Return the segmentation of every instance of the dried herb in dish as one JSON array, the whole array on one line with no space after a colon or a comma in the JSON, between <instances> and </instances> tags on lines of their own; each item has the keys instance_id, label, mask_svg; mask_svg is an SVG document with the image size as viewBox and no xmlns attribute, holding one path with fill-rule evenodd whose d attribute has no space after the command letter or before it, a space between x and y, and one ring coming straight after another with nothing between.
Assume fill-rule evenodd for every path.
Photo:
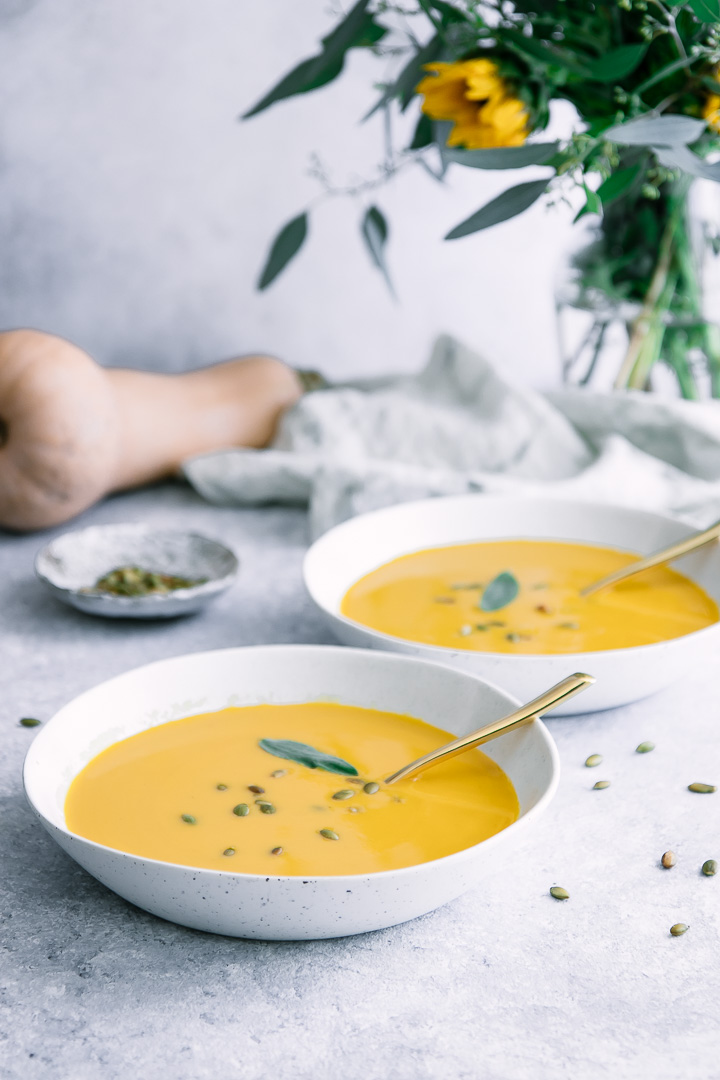
<instances>
[{"instance_id":1,"label":"dried herb in dish","mask_svg":"<svg viewBox=\"0 0 720 1080\"><path fill-rule=\"evenodd\" d=\"M122 566L114 569L98 579L92 588L83 591L105 593L118 596L142 596L162 594L203 584L207 581L207 578L194 579L147 570L137 566Z\"/></svg>"}]
</instances>

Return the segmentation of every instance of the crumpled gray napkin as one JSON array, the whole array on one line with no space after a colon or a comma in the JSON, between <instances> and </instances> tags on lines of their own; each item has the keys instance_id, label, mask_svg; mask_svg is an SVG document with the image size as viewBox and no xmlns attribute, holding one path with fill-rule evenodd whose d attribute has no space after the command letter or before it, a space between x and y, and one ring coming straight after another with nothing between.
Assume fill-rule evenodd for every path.
<instances>
[{"instance_id":1,"label":"crumpled gray napkin","mask_svg":"<svg viewBox=\"0 0 720 1080\"><path fill-rule=\"evenodd\" d=\"M246 506L278 502L309 505L312 536L360 512L428 496L477 492L539 495L607 502L672 513L700 526L720 518L720 403L667 400L635 391L600 394L578 389L564 389L543 395L513 384L485 360L447 335L438 339L427 367L417 376L355 381L308 394L285 415L273 447L261 451L236 449L194 457L183 464L186 477L201 495L213 503Z\"/></svg>"}]
</instances>

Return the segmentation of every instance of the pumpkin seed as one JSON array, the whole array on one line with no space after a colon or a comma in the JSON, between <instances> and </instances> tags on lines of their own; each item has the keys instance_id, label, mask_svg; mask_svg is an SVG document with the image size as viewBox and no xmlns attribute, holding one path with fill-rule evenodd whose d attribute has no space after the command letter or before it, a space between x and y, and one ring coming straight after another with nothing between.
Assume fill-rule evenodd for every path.
<instances>
[{"instance_id":1,"label":"pumpkin seed","mask_svg":"<svg viewBox=\"0 0 720 1080\"><path fill-rule=\"evenodd\" d=\"M339 840L338 834L334 830L327 828L319 830L319 834L323 837L330 840Z\"/></svg>"},{"instance_id":2,"label":"pumpkin seed","mask_svg":"<svg viewBox=\"0 0 720 1080\"><path fill-rule=\"evenodd\" d=\"M227 785L221 783L216 785L216 789L222 791L227 790Z\"/></svg>"},{"instance_id":3,"label":"pumpkin seed","mask_svg":"<svg viewBox=\"0 0 720 1080\"><path fill-rule=\"evenodd\" d=\"M265 789L258 785L249 785L248 790L253 793L260 795L265 793Z\"/></svg>"},{"instance_id":4,"label":"pumpkin seed","mask_svg":"<svg viewBox=\"0 0 720 1080\"><path fill-rule=\"evenodd\" d=\"M468 624L465 624L461 627L459 632L461 636L469 636L472 632L472 626Z\"/></svg>"},{"instance_id":5,"label":"pumpkin seed","mask_svg":"<svg viewBox=\"0 0 720 1080\"><path fill-rule=\"evenodd\" d=\"M273 848L270 853L273 855L280 855L282 854L284 849L280 846Z\"/></svg>"},{"instance_id":6,"label":"pumpkin seed","mask_svg":"<svg viewBox=\"0 0 720 1080\"><path fill-rule=\"evenodd\" d=\"M379 790L379 784L375 782L367 782L363 787L363 792L370 795L377 793Z\"/></svg>"},{"instance_id":7,"label":"pumpkin seed","mask_svg":"<svg viewBox=\"0 0 720 1080\"><path fill-rule=\"evenodd\" d=\"M31 717L22 717L19 722L20 725L27 728L33 728L41 725L41 721L35 718Z\"/></svg>"},{"instance_id":8,"label":"pumpkin seed","mask_svg":"<svg viewBox=\"0 0 720 1080\"><path fill-rule=\"evenodd\" d=\"M702 871L703 875L708 876L714 876L717 872L717 863L715 859L706 860L702 866Z\"/></svg>"},{"instance_id":9,"label":"pumpkin seed","mask_svg":"<svg viewBox=\"0 0 720 1080\"><path fill-rule=\"evenodd\" d=\"M353 790L347 789L343 789L336 792L332 795L332 798L339 801L346 800L354 797L355 793Z\"/></svg>"},{"instance_id":10,"label":"pumpkin seed","mask_svg":"<svg viewBox=\"0 0 720 1080\"><path fill-rule=\"evenodd\" d=\"M441 596L434 598L434 602L440 604L451 605L455 604L454 598Z\"/></svg>"},{"instance_id":11,"label":"pumpkin seed","mask_svg":"<svg viewBox=\"0 0 720 1080\"><path fill-rule=\"evenodd\" d=\"M270 774L272 778L279 778L287 775L287 770L283 769L279 769L274 771Z\"/></svg>"},{"instance_id":12,"label":"pumpkin seed","mask_svg":"<svg viewBox=\"0 0 720 1080\"><path fill-rule=\"evenodd\" d=\"M677 860L675 853L668 849L662 856L661 861L663 868L671 868L676 864Z\"/></svg>"},{"instance_id":13,"label":"pumpkin seed","mask_svg":"<svg viewBox=\"0 0 720 1080\"><path fill-rule=\"evenodd\" d=\"M505 635L507 641L514 643L518 642L523 639L521 639L521 635L515 632L511 632Z\"/></svg>"},{"instance_id":14,"label":"pumpkin seed","mask_svg":"<svg viewBox=\"0 0 720 1080\"><path fill-rule=\"evenodd\" d=\"M605 789L609 787L611 782L606 780L602 780L604 781L599 781L594 784L593 787L594 790L600 790Z\"/></svg>"},{"instance_id":15,"label":"pumpkin seed","mask_svg":"<svg viewBox=\"0 0 720 1080\"><path fill-rule=\"evenodd\" d=\"M549 889L550 894L554 899L559 900L565 900L569 899L569 894L563 887L554 886Z\"/></svg>"},{"instance_id":16,"label":"pumpkin seed","mask_svg":"<svg viewBox=\"0 0 720 1080\"><path fill-rule=\"evenodd\" d=\"M594 767L598 766L602 763L603 759L602 755L598 754L593 754L586 759L584 763L586 767Z\"/></svg>"},{"instance_id":17,"label":"pumpkin seed","mask_svg":"<svg viewBox=\"0 0 720 1080\"><path fill-rule=\"evenodd\" d=\"M644 754L653 751L655 748L655 744L650 741L646 741L639 744L636 748L636 753Z\"/></svg>"},{"instance_id":18,"label":"pumpkin seed","mask_svg":"<svg viewBox=\"0 0 720 1080\"><path fill-rule=\"evenodd\" d=\"M250 810L248 804L244 803L240 803L234 807L232 812L237 816L241 817L249 815Z\"/></svg>"},{"instance_id":19,"label":"pumpkin seed","mask_svg":"<svg viewBox=\"0 0 720 1080\"><path fill-rule=\"evenodd\" d=\"M182 821L189 824L196 824L196 819L193 815L187 814L182 814L181 817Z\"/></svg>"},{"instance_id":20,"label":"pumpkin seed","mask_svg":"<svg viewBox=\"0 0 720 1080\"><path fill-rule=\"evenodd\" d=\"M273 804L269 803L263 803L259 804L260 813L267 814L276 814L276 808Z\"/></svg>"},{"instance_id":21,"label":"pumpkin seed","mask_svg":"<svg viewBox=\"0 0 720 1080\"><path fill-rule=\"evenodd\" d=\"M223 856L234 856L237 850L231 847L227 847L223 852Z\"/></svg>"},{"instance_id":22,"label":"pumpkin seed","mask_svg":"<svg viewBox=\"0 0 720 1080\"><path fill-rule=\"evenodd\" d=\"M570 630L575 630L579 629L579 623L576 621L565 621L558 624L559 628Z\"/></svg>"},{"instance_id":23,"label":"pumpkin seed","mask_svg":"<svg viewBox=\"0 0 720 1080\"><path fill-rule=\"evenodd\" d=\"M688 785L688 790L697 793L713 793L717 790L716 786L704 783L699 783L695 782Z\"/></svg>"},{"instance_id":24,"label":"pumpkin seed","mask_svg":"<svg viewBox=\"0 0 720 1080\"><path fill-rule=\"evenodd\" d=\"M670 929L670 934L675 937L681 936L687 932L690 927L686 924L682 923L678 923L673 925Z\"/></svg>"}]
</instances>

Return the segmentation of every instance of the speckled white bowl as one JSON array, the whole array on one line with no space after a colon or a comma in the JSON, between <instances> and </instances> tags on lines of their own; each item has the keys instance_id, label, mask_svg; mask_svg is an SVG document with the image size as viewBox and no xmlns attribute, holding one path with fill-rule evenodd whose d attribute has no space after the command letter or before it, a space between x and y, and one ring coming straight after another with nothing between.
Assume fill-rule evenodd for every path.
<instances>
[{"instance_id":1,"label":"speckled white bowl","mask_svg":"<svg viewBox=\"0 0 720 1080\"><path fill-rule=\"evenodd\" d=\"M648 554L688 536L695 530L677 520L648 512L606 505L546 499L471 495L429 499L400 505L356 517L323 534L308 551L304 567L306 588L339 639L347 644L399 652L446 664L492 680L528 701L572 671L587 671L597 677L595 686L556 711L556 715L583 713L618 706L643 698L672 684L692 669L715 663L720 647L720 622L698 631L668 641L637 647L559 655L515 655L438 647L405 640L373 630L340 614L342 600L350 586L370 571L399 556L429 547L484 540L528 538L551 539L592 543ZM720 546L712 544L672 564L696 582L720 604Z\"/></svg>"},{"instance_id":2,"label":"speckled white bowl","mask_svg":"<svg viewBox=\"0 0 720 1080\"><path fill-rule=\"evenodd\" d=\"M238 560L231 550L216 540L191 532L158 529L141 524L121 524L90 527L65 533L55 539L37 554L34 567L38 578L61 601L86 613L111 618L169 618L196 612L232 585L238 570ZM97 580L116 567L135 565L147 570L193 579L206 579L202 584L147 596L118 596L106 593L90 591Z\"/></svg>"},{"instance_id":3,"label":"speckled white bowl","mask_svg":"<svg viewBox=\"0 0 720 1080\"><path fill-rule=\"evenodd\" d=\"M339 647L283 645L228 649L163 660L128 672L88 691L60 710L37 735L25 759L24 784L30 804L47 830L67 853L102 883L136 905L163 918L200 930L240 937L280 940L331 938L381 929L416 917L450 901L497 870L512 853L516 840L548 804L557 787L559 771L557 749L540 720L487 744L484 749L508 774L518 794L522 814L513 825L478 845L437 860L394 871L343 876L275 877L193 868L131 855L90 841L67 830L63 806L72 779L97 754L115 742L153 726L188 715L240 704L308 702L323 697L347 704L410 714L460 736L511 711L518 701L482 680L446 667L404 657Z\"/></svg>"}]
</instances>

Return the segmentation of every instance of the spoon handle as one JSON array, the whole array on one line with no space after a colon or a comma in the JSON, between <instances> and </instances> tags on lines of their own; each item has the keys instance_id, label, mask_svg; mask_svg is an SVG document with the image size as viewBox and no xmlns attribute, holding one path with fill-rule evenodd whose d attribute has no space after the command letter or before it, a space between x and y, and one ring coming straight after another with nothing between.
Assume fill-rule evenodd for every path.
<instances>
[{"instance_id":1,"label":"spoon handle","mask_svg":"<svg viewBox=\"0 0 720 1080\"><path fill-rule=\"evenodd\" d=\"M680 557L693 551L702 546L715 540L720 537L720 521L710 527L660 551L638 560L579 591L581 597L587 597L604 588L617 583L629 577L660 564Z\"/></svg>"},{"instance_id":2,"label":"spoon handle","mask_svg":"<svg viewBox=\"0 0 720 1080\"><path fill-rule=\"evenodd\" d=\"M457 739L421 757L389 776L383 783L389 785L415 775L436 764L449 759L533 720L541 713L548 711L569 699L595 682L595 678L589 674L576 673L567 677L544 693L505 717L488 724L465 736Z\"/></svg>"}]
</instances>

